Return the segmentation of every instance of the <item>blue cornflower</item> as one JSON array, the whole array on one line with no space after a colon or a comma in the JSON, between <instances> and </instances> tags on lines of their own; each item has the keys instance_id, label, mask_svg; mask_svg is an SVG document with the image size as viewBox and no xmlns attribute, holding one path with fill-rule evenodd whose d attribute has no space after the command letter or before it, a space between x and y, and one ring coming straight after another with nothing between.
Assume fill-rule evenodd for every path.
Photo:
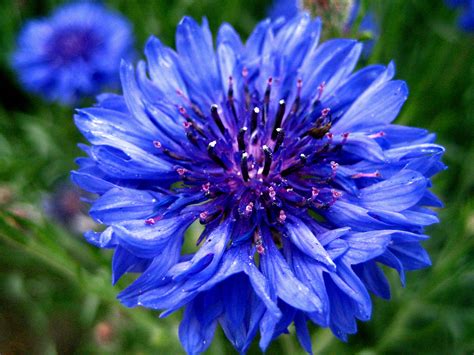
<instances>
[{"instance_id":1,"label":"blue cornflower","mask_svg":"<svg viewBox=\"0 0 474 355\"><path fill-rule=\"evenodd\" d=\"M103 232L87 232L86 239L98 247L115 249L112 265L114 283L126 272L138 272L142 274L118 296L123 304L130 307L141 306L164 311L162 317L184 307L179 336L188 354L203 352L210 344L218 323L237 350L243 354L259 331L262 351L293 322L302 346L311 353L311 341L307 321L329 328L342 340L357 331L356 319L368 321L373 310L369 292L383 298L390 298L389 286L380 265L396 268L404 284L406 271L430 266L430 259L420 243L429 237L423 234L424 227L439 221L429 206L441 207L441 202L429 191L431 177L445 167L440 160L444 150L426 130L392 124L407 97L408 90L404 81L393 80L394 66L371 65L354 72L363 45L354 40L334 39L318 45L321 23L302 13L276 29L269 19L259 24L244 44L230 24L220 26L215 51L207 21L200 25L186 16L178 26L176 38L177 53L152 36L145 47L146 62L140 62L136 69L125 61L121 67L123 95L103 94L95 107L78 110L74 121L92 146L82 146L88 157L78 159L79 170L72 173L73 180L86 190L99 195L89 212L95 220L108 226ZM182 250L186 232L195 221L204 227L196 242L197 251L185 254Z\"/></svg>"},{"instance_id":2,"label":"blue cornflower","mask_svg":"<svg viewBox=\"0 0 474 355\"><path fill-rule=\"evenodd\" d=\"M474 32L474 0L445 0L447 5L453 8L461 8L463 11L458 20L458 24L460 28L467 32Z\"/></svg>"},{"instance_id":3,"label":"blue cornflower","mask_svg":"<svg viewBox=\"0 0 474 355\"><path fill-rule=\"evenodd\" d=\"M50 18L28 21L18 36L18 47L12 58L12 65L19 77L20 81L27 90L41 95L49 101L57 101L68 104L74 103L82 97L96 94L106 87L112 88L119 85L119 73L120 59L131 57L133 40L131 25L123 16L108 10L101 5L83 2L81 3L69 4L57 9Z\"/></svg>"}]
</instances>

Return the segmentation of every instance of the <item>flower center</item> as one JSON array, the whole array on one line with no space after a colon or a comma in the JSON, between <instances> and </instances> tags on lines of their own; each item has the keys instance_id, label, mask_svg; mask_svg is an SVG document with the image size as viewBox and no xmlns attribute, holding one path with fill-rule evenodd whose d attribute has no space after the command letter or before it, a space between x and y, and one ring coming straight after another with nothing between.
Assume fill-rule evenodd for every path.
<instances>
[{"instance_id":1,"label":"flower center","mask_svg":"<svg viewBox=\"0 0 474 355\"><path fill-rule=\"evenodd\" d=\"M178 90L178 94L186 105L176 105L182 120L189 147L189 156L182 156L172 151L159 141L153 142L158 154L167 160L177 164L175 170L182 182L181 191L191 194L201 193L206 197L200 217L202 223L207 224L223 213L245 219L255 218L256 212L264 210L270 223L283 224L287 217L287 212L300 213L308 208L325 209L332 205L342 194L332 186L338 166L337 160L340 149L347 139L347 134L335 139L330 131L333 119L330 108L322 108L320 100L325 84L319 85L314 102L301 102L302 81L298 79L292 96L275 99L276 94L272 93L273 79L269 77L263 95L259 95L258 91L250 92L246 79L247 72L243 69L243 86L238 99L234 96L234 78L229 78L227 97L219 104L213 104L206 114Z\"/></svg>"},{"instance_id":2,"label":"flower center","mask_svg":"<svg viewBox=\"0 0 474 355\"><path fill-rule=\"evenodd\" d=\"M53 59L62 62L70 62L74 60L81 59L87 62L91 57L95 48L99 45L100 41L91 29L83 28L69 28L56 32L49 44L48 52Z\"/></svg>"}]
</instances>

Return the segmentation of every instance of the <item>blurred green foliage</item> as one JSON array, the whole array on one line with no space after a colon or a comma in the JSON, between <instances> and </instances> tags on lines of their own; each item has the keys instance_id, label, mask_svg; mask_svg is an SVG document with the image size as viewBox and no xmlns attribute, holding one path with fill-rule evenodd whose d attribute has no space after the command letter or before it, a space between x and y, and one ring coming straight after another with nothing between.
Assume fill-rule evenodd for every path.
<instances>
[{"instance_id":1,"label":"blurred green foliage","mask_svg":"<svg viewBox=\"0 0 474 355\"><path fill-rule=\"evenodd\" d=\"M61 1L47 0L3 0L0 7L0 152L0 354L128 353L137 354L182 354L177 335L180 314L158 320L156 312L140 309L125 309L114 297L132 278L124 280L114 287L110 283L110 252L97 250L72 233L46 217L42 210L42 201L74 167L73 159L81 154L75 143L83 141L73 124L71 108L46 103L22 91L8 65L17 32L28 18L47 15ZM455 13L445 7L441 0L403 0L377 1L363 1L363 9L372 8L380 20L382 33L369 62L387 63L393 59L397 66L397 77L407 81L412 92L397 123L423 127L438 133L438 142L448 147L445 160L450 169L435 178L434 189L446 204L440 215L442 223L427 230L432 237L426 244L433 261L433 268L409 274L406 289L402 288L394 273L388 272L393 285L391 301L374 300L373 320L359 325L360 330L347 344L339 342L327 329L312 328L314 351L322 354L473 353L474 347L474 37L458 31L455 25ZM137 54L149 35L154 34L172 47L176 24L185 13L198 18L206 15L214 32L222 21L230 22L245 37L265 14L269 1L210 0L142 1L110 0L107 4L127 15L135 26ZM268 353L303 354L293 334L273 343ZM219 330L208 354L230 354L235 352ZM255 342L249 353L260 352Z\"/></svg>"}]
</instances>

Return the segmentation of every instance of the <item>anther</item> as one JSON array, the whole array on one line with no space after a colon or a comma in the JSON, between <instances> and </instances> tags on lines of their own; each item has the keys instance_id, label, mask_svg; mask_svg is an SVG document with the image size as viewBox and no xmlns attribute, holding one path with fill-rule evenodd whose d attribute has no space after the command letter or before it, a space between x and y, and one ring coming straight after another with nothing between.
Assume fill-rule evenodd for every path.
<instances>
[{"instance_id":1,"label":"anther","mask_svg":"<svg viewBox=\"0 0 474 355\"><path fill-rule=\"evenodd\" d=\"M262 117L262 123L265 124L266 122L269 110L269 106L271 91L272 81L273 81L272 77L270 77L267 82L267 86L264 95L264 101Z\"/></svg>"},{"instance_id":2,"label":"anther","mask_svg":"<svg viewBox=\"0 0 474 355\"><path fill-rule=\"evenodd\" d=\"M145 220L145 224L148 225L154 225L156 223L154 218L149 218Z\"/></svg>"},{"instance_id":3,"label":"anther","mask_svg":"<svg viewBox=\"0 0 474 355\"><path fill-rule=\"evenodd\" d=\"M155 148L160 149L162 146L161 142L156 140L152 142L154 143L153 144Z\"/></svg>"},{"instance_id":4,"label":"anther","mask_svg":"<svg viewBox=\"0 0 474 355\"><path fill-rule=\"evenodd\" d=\"M252 214L253 210L254 204L253 202L249 202L247 206L245 208L244 215L248 217Z\"/></svg>"},{"instance_id":5,"label":"anther","mask_svg":"<svg viewBox=\"0 0 474 355\"><path fill-rule=\"evenodd\" d=\"M224 169L225 169L226 171L227 167L223 161L217 156L215 146L216 148L217 141L213 141L209 143L207 148L208 154L213 161Z\"/></svg>"},{"instance_id":6,"label":"anther","mask_svg":"<svg viewBox=\"0 0 474 355\"><path fill-rule=\"evenodd\" d=\"M182 168L177 168L176 170L177 172L180 176L184 175L187 171L186 169Z\"/></svg>"},{"instance_id":7,"label":"anther","mask_svg":"<svg viewBox=\"0 0 474 355\"><path fill-rule=\"evenodd\" d=\"M287 217L284 211L282 210L280 210L279 215L277 219L279 223L283 224L285 221Z\"/></svg>"},{"instance_id":8,"label":"anther","mask_svg":"<svg viewBox=\"0 0 474 355\"><path fill-rule=\"evenodd\" d=\"M320 191L316 187L312 187L312 192L311 190L312 197L313 199L317 197L318 196Z\"/></svg>"},{"instance_id":9,"label":"anther","mask_svg":"<svg viewBox=\"0 0 474 355\"><path fill-rule=\"evenodd\" d=\"M264 145L263 146L262 148L265 156L264 168L262 174L264 176L268 176L270 169L272 161L273 154L271 150L268 146Z\"/></svg>"},{"instance_id":10,"label":"anther","mask_svg":"<svg viewBox=\"0 0 474 355\"><path fill-rule=\"evenodd\" d=\"M279 102L279 105L277 113L275 119L274 128L272 132L272 137L271 135L272 140L275 140L278 134L277 129L281 127L284 114L285 114L286 104L285 100L283 99L282 98Z\"/></svg>"},{"instance_id":11,"label":"anther","mask_svg":"<svg viewBox=\"0 0 474 355\"><path fill-rule=\"evenodd\" d=\"M324 117L326 117L330 112L330 108L324 108L321 112L321 116Z\"/></svg>"},{"instance_id":12,"label":"anther","mask_svg":"<svg viewBox=\"0 0 474 355\"><path fill-rule=\"evenodd\" d=\"M239 151L245 151L246 147L245 140L245 135L247 131L247 127L244 127L239 130L238 136L237 138Z\"/></svg>"},{"instance_id":13,"label":"anther","mask_svg":"<svg viewBox=\"0 0 474 355\"><path fill-rule=\"evenodd\" d=\"M218 127L222 134L224 134L225 130L225 128L222 121L220 116L218 112L218 106L214 104L212 105L211 106L211 115L214 121Z\"/></svg>"},{"instance_id":14,"label":"anther","mask_svg":"<svg viewBox=\"0 0 474 355\"><path fill-rule=\"evenodd\" d=\"M305 165L307 161L307 156L304 154L300 154L300 159L302 164Z\"/></svg>"},{"instance_id":15,"label":"anther","mask_svg":"<svg viewBox=\"0 0 474 355\"><path fill-rule=\"evenodd\" d=\"M259 112L260 114L260 109L257 107L255 107L252 112L251 117L251 133L255 132L257 128L257 123Z\"/></svg>"},{"instance_id":16,"label":"anther","mask_svg":"<svg viewBox=\"0 0 474 355\"><path fill-rule=\"evenodd\" d=\"M210 188L211 184L212 183L208 182L204 184L203 184L201 188L203 189L201 190L207 194L210 192Z\"/></svg>"},{"instance_id":17,"label":"anther","mask_svg":"<svg viewBox=\"0 0 474 355\"><path fill-rule=\"evenodd\" d=\"M163 218L160 216L155 216L157 217L152 217L145 220L145 224L148 225L152 225L157 224L155 223L159 221Z\"/></svg>"},{"instance_id":18,"label":"anther","mask_svg":"<svg viewBox=\"0 0 474 355\"><path fill-rule=\"evenodd\" d=\"M254 236L254 241L256 248L257 253L261 255L264 254L265 250L265 249L263 246L263 241L259 233L257 231Z\"/></svg>"},{"instance_id":19,"label":"anther","mask_svg":"<svg viewBox=\"0 0 474 355\"><path fill-rule=\"evenodd\" d=\"M339 164L333 161L330 162L331 170L332 170L330 179L334 179L336 177L338 166L339 168Z\"/></svg>"},{"instance_id":20,"label":"anther","mask_svg":"<svg viewBox=\"0 0 474 355\"><path fill-rule=\"evenodd\" d=\"M273 202L276 198L276 193L275 189L271 186L268 188L268 192L269 196L272 200Z\"/></svg>"},{"instance_id":21,"label":"anther","mask_svg":"<svg viewBox=\"0 0 474 355\"><path fill-rule=\"evenodd\" d=\"M249 179L249 174L247 160L248 162L248 154L245 152L243 152L241 158L241 168L242 176L245 182L247 182Z\"/></svg>"},{"instance_id":22,"label":"anther","mask_svg":"<svg viewBox=\"0 0 474 355\"><path fill-rule=\"evenodd\" d=\"M300 162L297 163L281 171L281 176L285 177L297 171L303 167L306 163L307 159L307 156L304 154L300 154Z\"/></svg>"},{"instance_id":23,"label":"anther","mask_svg":"<svg viewBox=\"0 0 474 355\"><path fill-rule=\"evenodd\" d=\"M285 136L285 132L282 128L278 128L276 129L277 133L275 145L273 151L275 153L278 151L282 144L284 140Z\"/></svg>"},{"instance_id":24,"label":"anther","mask_svg":"<svg viewBox=\"0 0 474 355\"><path fill-rule=\"evenodd\" d=\"M203 211L205 212L201 212L199 215L199 219L200 218L202 224L205 221L208 216L208 212L207 211Z\"/></svg>"},{"instance_id":25,"label":"anther","mask_svg":"<svg viewBox=\"0 0 474 355\"><path fill-rule=\"evenodd\" d=\"M341 144L345 144L346 143L349 136L349 133L343 133L342 136L343 140L342 138Z\"/></svg>"}]
</instances>

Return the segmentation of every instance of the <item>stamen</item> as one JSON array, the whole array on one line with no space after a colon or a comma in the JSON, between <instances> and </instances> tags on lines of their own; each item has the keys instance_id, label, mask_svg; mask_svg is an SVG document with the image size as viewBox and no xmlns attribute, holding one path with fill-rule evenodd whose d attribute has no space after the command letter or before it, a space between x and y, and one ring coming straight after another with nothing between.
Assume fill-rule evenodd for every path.
<instances>
[{"instance_id":1,"label":"stamen","mask_svg":"<svg viewBox=\"0 0 474 355\"><path fill-rule=\"evenodd\" d=\"M357 173L351 176L353 179L364 178L377 178L381 177L381 173L378 171L373 172L375 173Z\"/></svg>"},{"instance_id":2,"label":"stamen","mask_svg":"<svg viewBox=\"0 0 474 355\"><path fill-rule=\"evenodd\" d=\"M332 201L328 204L331 206L340 198L342 197L342 192L340 192L336 190L332 189L331 191L332 197Z\"/></svg>"},{"instance_id":3,"label":"stamen","mask_svg":"<svg viewBox=\"0 0 474 355\"><path fill-rule=\"evenodd\" d=\"M307 156L303 154L300 154L300 161L297 163L285 169L281 172L281 175L284 177L289 175L295 172L300 169L305 165L307 160Z\"/></svg>"},{"instance_id":4,"label":"stamen","mask_svg":"<svg viewBox=\"0 0 474 355\"><path fill-rule=\"evenodd\" d=\"M318 95L317 100L318 102L321 98L326 85L326 83L324 80L318 87Z\"/></svg>"},{"instance_id":5,"label":"stamen","mask_svg":"<svg viewBox=\"0 0 474 355\"><path fill-rule=\"evenodd\" d=\"M242 176L245 182L247 182L249 179L249 174L247 162L248 158L248 154L245 152L243 152L241 158L241 168Z\"/></svg>"},{"instance_id":6,"label":"stamen","mask_svg":"<svg viewBox=\"0 0 474 355\"><path fill-rule=\"evenodd\" d=\"M209 157L217 164L223 168L223 169L227 170L227 166L225 164L221 159L221 158L217 156L215 147L217 143L217 141L213 141L209 143L207 149Z\"/></svg>"},{"instance_id":7,"label":"stamen","mask_svg":"<svg viewBox=\"0 0 474 355\"><path fill-rule=\"evenodd\" d=\"M346 143L349 136L349 133L345 132L347 133L343 133L342 136L343 140L342 138L341 144L345 144Z\"/></svg>"},{"instance_id":8,"label":"stamen","mask_svg":"<svg viewBox=\"0 0 474 355\"><path fill-rule=\"evenodd\" d=\"M155 223L159 221L163 218L160 216L154 216L156 217L152 217L145 220L145 224L148 225L152 225L157 224Z\"/></svg>"},{"instance_id":9,"label":"stamen","mask_svg":"<svg viewBox=\"0 0 474 355\"><path fill-rule=\"evenodd\" d=\"M285 221L287 217L284 211L285 210L280 210L279 215L277 219L279 223L283 224Z\"/></svg>"},{"instance_id":10,"label":"stamen","mask_svg":"<svg viewBox=\"0 0 474 355\"><path fill-rule=\"evenodd\" d=\"M258 116L260 112L260 109L257 107L256 106L253 110L251 117L251 133L255 132L257 128L257 122Z\"/></svg>"},{"instance_id":11,"label":"stamen","mask_svg":"<svg viewBox=\"0 0 474 355\"><path fill-rule=\"evenodd\" d=\"M245 208L244 214L247 218L248 217L252 214L253 210L254 204L253 202L249 202L247 206Z\"/></svg>"},{"instance_id":12,"label":"stamen","mask_svg":"<svg viewBox=\"0 0 474 355\"><path fill-rule=\"evenodd\" d=\"M268 176L270 169L272 161L272 157L273 155L271 150L268 146L264 145L262 148L265 156L264 168L262 174L264 176Z\"/></svg>"},{"instance_id":13,"label":"stamen","mask_svg":"<svg viewBox=\"0 0 474 355\"><path fill-rule=\"evenodd\" d=\"M331 161L330 164L332 172L331 173L330 179L334 179L336 177L338 166L339 168L339 164L333 161Z\"/></svg>"},{"instance_id":14,"label":"stamen","mask_svg":"<svg viewBox=\"0 0 474 355\"><path fill-rule=\"evenodd\" d=\"M210 192L210 188L211 184L212 183L208 182L202 185L202 191L206 193L207 194L211 193Z\"/></svg>"},{"instance_id":15,"label":"stamen","mask_svg":"<svg viewBox=\"0 0 474 355\"><path fill-rule=\"evenodd\" d=\"M248 85L248 70L245 66L242 70L242 75L244 79L244 85L245 103L245 107L247 111L249 110L251 101L250 93Z\"/></svg>"},{"instance_id":16,"label":"stamen","mask_svg":"<svg viewBox=\"0 0 474 355\"><path fill-rule=\"evenodd\" d=\"M211 115L214 121L218 127L221 133L224 134L225 130L225 126L224 126L220 116L218 112L218 106L214 104L212 105L211 106Z\"/></svg>"},{"instance_id":17,"label":"stamen","mask_svg":"<svg viewBox=\"0 0 474 355\"><path fill-rule=\"evenodd\" d=\"M271 186L268 188L268 192L269 196L272 200L273 201L275 201L276 197L276 193L275 189Z\"/></svg>"},{"instance_id":18,"label":"stamen","mask_svg":"<svg viewBox=\"0 0 474 355\"><path fill-rule=\"evenodd\" d=\"M286 107L286 103L284 99L282 99L279 101L279 105L275 120L273 132L272 130L272 137L271 135L272 140L275 140L278 134L277 129L281 127L283 118L285 111Z\"/></svg>"},{"instance_id":19,"label":"stamen","mask_svg":"<svg viewBox=\"0 0 474 355\"><path fill-rule=\"evenodd\" d=\"M321 115L323 118L327 116L330 112L330 108L325 108L321 111Z\"/></svg>"},{"instance_id":20,"label":"stamen","mask_svg":"<svg viewBox=\"0 0 474 355\"><path fill-rule=\"evenodd\" d=\"M247 131L247 127L244 127L239 130L239 131L237 139L238 141L238 145L239 151L245 151L246 147L245 140L245 135Z\"/></svg>"},{"instance_id":21,"label":"stamen","mask_svg":"<svg viewBox=\"0 0 474 355\"><path fill-rule=\"evenodd\" d=\"M265 249L263 246L263 241L261 236L257 231L254 236L254 241L256 248L257 253L261 255L265 253Z\"/></svg>"},{"instance_id":22,"label":"stamen","mask_svg":"<svg viewBox=\"0 0 474 355\"><path fill-rule=\"evenodd\" d=\"M386 135L385 132L382 131L374 134L369 135L368 137L373 139L382 137Z\"/></svg>"},{"instance_id":23,"label":"stamen","mask_svg":"<svg viewBox=\"0 0 474 355\"><path fill-rule=\"evenodd\" d=\"M302 87L302 79L298 79L297 82L297 94L294 102L293 103L290 113L293 115L294 113L295 115L298 110L300 105L301 97L300 98Z\"/></svg>"},{"instance_id":24,"label":"stamen","mask_svg":"<svg viewBox=\"0 0 474 355\"><path fill-rule=\"evenodd\" d=\"M156 223L154 218L149 218L145 220L145 224L148 225L154 225Z\"/></svg>"},{"instance_id":25,"label":"stamen","mask_svg":"<svg viewBox=\"0 0 474 355\"><path fill-rule=\"evenodd\" d=\"M262 123L265 124L266 122L269 110L269 106L271 91L272 81L273 81L272 77L270 77L267 82L267 86L264 95L264 101L262 119Z\"/></svg>"},{"instance_id":26,"label":"stamen","mask_svg":"<svg viewBox=\"0 0 474 355\"><path fill-rule=\"evenodd\" d=\"M334 137L333 133L329 132L326 134L326 138L327 138L329 142L328 142L329 144L332 143L333 137Z\"/></svg>"},{"instance_id":27,"label":"stamen","mask_svg":"<svg viewBox=\"0 0 474 355\"><path fill-rule=\"evenodd\" d=\"M233 94L234 94L233 87L233 80L232 76L229 76L229 81L228 98L228 102L230 106L231 111L236 122L238 122L238 119L234 103L234 99Z\"/></svg>"},{"instance_id":28,"label":"stamen","mask_svg":"<svg viewBox=\"0 0 474 355\"><path fill-rule=\"evenodd\" d=\"M276 141L275 144L273 152L274 151L275 154L278 151L282 144L284 140L285 136L285 132L282 128L278 128L276 129L277 133Z\"/></svg>"}]
</instances>

